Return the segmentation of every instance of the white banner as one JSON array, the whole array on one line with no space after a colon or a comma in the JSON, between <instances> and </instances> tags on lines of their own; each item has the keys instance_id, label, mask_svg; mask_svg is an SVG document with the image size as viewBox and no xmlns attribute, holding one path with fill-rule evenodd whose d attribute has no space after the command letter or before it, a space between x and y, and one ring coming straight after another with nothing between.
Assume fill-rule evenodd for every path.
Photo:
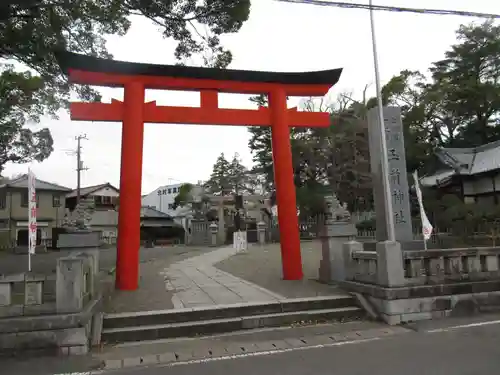
<instances>
[{"instance_id":1,"label":"white banner","mask_svg":"<svg viewBox=\"0 0 500 375\"><path fill-rule=\"evenodd\" d=\"M233 248L239 252L242 251L246 251L247 249L247 232L237 231L233 233Z\"/></svg>"},{"instance_id":2,"label":"white banner","mask_svg":"<svg viewBox=\"0 0 500 375\"><path fill-rule=\"evenodd\" d=\"M422 191L421 193L417 170L414 171L413 176L415 183L415 187L416 193L418 200L421 219L422 225L422 233L425 240L430 239L433 229L433 228L425 212L423 204Z\"/></svg>"},{"instance_id":3,"label":"white banner","mask_svg":"<svg viewBox=\"0 0 500 375\"><path fill-rule=\"evenodd\" d=\"M29 221L28 225L29 233L29 254L35 254L35 250L37 241L37 207L36 184L36 180L35 176L29 168L28 173L28 199L29 203L28 205L29 215L28 213Z\"/></svg>"}]
</instances>

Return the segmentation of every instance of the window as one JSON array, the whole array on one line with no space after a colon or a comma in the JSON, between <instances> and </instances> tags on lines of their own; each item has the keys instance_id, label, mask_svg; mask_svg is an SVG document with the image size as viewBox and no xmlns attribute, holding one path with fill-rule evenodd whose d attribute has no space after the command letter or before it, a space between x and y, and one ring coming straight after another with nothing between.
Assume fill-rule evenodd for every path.
<instances>
[{"instance_id":1,"label":"window","mask_svg":"<svg viewBox=\"0 0 500 375\"><path fill-rule=\"evenodd\" d=\"M172 190L173 193L177 193L177 189L175 186Z\"/></svg>"},{"instance_id":2,"label":"window","mask_svg":"<svg viewBox=\"0 0 500 375\"><path fill-rule=\"evenodd\" d=\"M170 187L168 190L168 194L171 194L172 193L172 189Z\"/></svg>"},{"instance_id":3,"label":"window","mask_svg":"<svg viewBox=\"0 0 500 375\"><path fill-rule=\"evenodd\" d=\"M24 207L28 207L28 193L27 189L21 192L21 206ZM39 207L39 194L37 194L36 197L37 203L37 207Z\"/></svg>"},{"instance_id":4,"label":"window","mask_svg":"<svg viewBox=\"0 0 500 375\"><path fill-rule=\"evenodd\" d=\"M0 210L5 209L6 207L6 198L7 194L6 193L6 189L0 189Z\"/></svg>"},{"instance_id":5,"label":"window","mask_svg":"<svg viewBox=\"0 0 500 375\"><path fill-rule=\"evenodd\" d=\"M60 207L61 205L61 199L60 195L56 194L53 194L52 199L52 203L53 207Z\"/></svg>"},{"instance_id":6,"label":"window","mask_svg":"<svg viewBox=\"0 0 500 375\"><path fill-rule=\"evenodd\" d=\"M173 204L168 204L168 209L172 210L173 208Z\"/></svg>"}]
</instances>

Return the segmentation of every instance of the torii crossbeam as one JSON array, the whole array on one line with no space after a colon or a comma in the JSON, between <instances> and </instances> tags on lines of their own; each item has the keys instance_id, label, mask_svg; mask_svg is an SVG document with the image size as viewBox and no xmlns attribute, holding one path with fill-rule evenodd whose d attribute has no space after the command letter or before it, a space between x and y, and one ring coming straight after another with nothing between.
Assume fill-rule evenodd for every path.
<instances>
[{"instance_id":1,"label":"torii crossbeam","mask_svg":"<svg viewBox=\"0 0 500 375\"><path fill-rule=\"evenodd\" d=\"M282 260L283 278L287 280L299 280L303 277L298 223L289 127L329 127L330 119L328 113L303 112L287 108L287 96L324 96L332 86L338 82L342 69L300 73L279 73L132 63L103 59L66 52L56 54L59 63L71 83L124 88L124 102L114 100L110 103L71 103L70 111L72 120L85 121L105 121L122 122L122 141L120 183L120 197L116 275L116 288L123 290L135 290L138 286L140 235L140 219L144 123L160 123L249 126L272 126L272 145ZM154 102L145 102L145 89L200 91L200 108L187 107L159 106ZM218 92L253 94L267 94L269 98L269 108L262 107L257 110L223 109L218 107Z\"/></svg>"}]
</instances>

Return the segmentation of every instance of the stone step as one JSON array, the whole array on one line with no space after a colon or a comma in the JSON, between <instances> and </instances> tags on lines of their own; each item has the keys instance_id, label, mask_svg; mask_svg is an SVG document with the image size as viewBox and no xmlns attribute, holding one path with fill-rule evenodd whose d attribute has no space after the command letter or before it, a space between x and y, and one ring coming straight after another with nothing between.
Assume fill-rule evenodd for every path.
<instances>
[{"instance_id":1,"label":"stone step","mask_svg":"<svg viewBox=\"0 0 500 375\"><path fill-rule=\"evenodd\" d=\"M347 307L340 307L328 309L314 309L306 311L294 311L225 318L204 320L188 321L165 324L151 325L143 325L129 326L117 328L105 328L102 332L102 342L110 344L125 342L150 341L153 340L216 334L267 327L275 327L304 322L323 322L335 320L349 320L359 318L364 316L364 310L356 306L351 306Z\"/></svg>"},{"instance_id":2,"label":"stone step","mask_svg":"<svg viewBox=\"0 0 500 375\"><path fill-rule=\"evenodd\" d=\"M104 316L103 327L105 329L130 327L201 321L216 319L221 319L238 318L244 316L254 316L287 312L331 309L356 306L356 300L350 295L343 296L299 298L278 301L258 303L247 303L189 308L155 311L149 311L129 313L122 313L108 314Z\"/></svg>"}]
</instances>

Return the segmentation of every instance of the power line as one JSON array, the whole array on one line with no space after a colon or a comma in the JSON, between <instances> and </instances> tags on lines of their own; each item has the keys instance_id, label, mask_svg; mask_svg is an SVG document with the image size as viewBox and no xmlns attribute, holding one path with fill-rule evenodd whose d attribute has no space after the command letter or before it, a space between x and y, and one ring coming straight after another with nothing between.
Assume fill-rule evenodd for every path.
<instances>
[{"instance_id":1,"label":"power line","mask_svg":"<svg viewBox=\"0 0 500 375\"><path fill-rule=\"evenodd\" d=\"M433 9L413 8L378 5L374 5L355 3L340 2L321 0L274 0L281 2L307 4L321 6L342 8L351 9L361 9L368 10L370 9L382 11L412 13L424 14L445 15L452 15L468 17L486 18L493 19L500 19L500 14L495 14L475 12L467 11L451 10Z\"/></svg>"}]
</instances>

